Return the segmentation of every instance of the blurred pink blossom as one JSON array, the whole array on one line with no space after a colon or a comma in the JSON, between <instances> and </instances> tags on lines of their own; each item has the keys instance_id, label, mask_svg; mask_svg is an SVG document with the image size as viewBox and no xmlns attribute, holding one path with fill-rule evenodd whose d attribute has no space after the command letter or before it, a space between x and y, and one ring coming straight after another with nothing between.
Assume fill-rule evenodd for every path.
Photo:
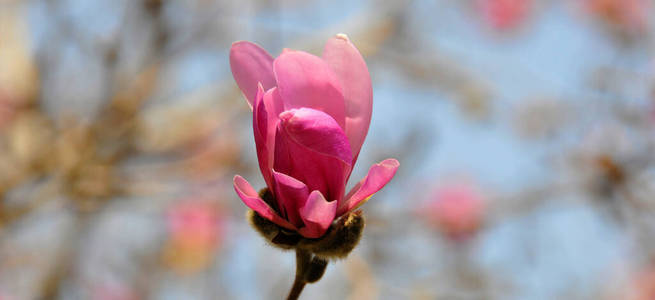
<instances>
[{"instance_id":1,"label":"blurred pink blossom","mask_svg":"<svg viewBox=\"0 0 655 300\"><path fill-rule=\"evenodd\" d=\"M478 0L476 3L478 9L487 23L497 30L508 30L513 29L520 25L526 18L532 5L532 0Z\"/></svg>"},{"instance_id":2,"label":"blurred pink blossom","mask_svg":"<svg viewBox=\"0 0 655 300\"><path fill-rule=\"evenodd\" d=\"M14 298L10 296L6 293L0 290L0 300L13 300Z\"/></svg>"},{"instance_id":3,"label":"blurred pink blossom","mask_svg":"<svg viewBox=\"0 0 655 300\"><path fill-rule=\"evenodd\" d=\"M9 94L4 92L0 86L0 131L4 128L9 124L10 124L16 113L15 106L9 98Z\"/></svg>"},{"instance_id":4,"label":"blurred pink blossom","mask_svg":"<svg viewBox=\"0 0 655 300\"><path fill-rule=\"evenodd\" d=\"M212 260L216 249L222 238L224 224L216 204L210 201L202 199L199 200L191 199L173 204L168 210L166 218L169 235L164 254L164 259L169 266L175 270L182 273L198 271L207 266Z\"/></svg>"},{"instance_id":5,"label":"blurred pink blossom","mask_svg":"<svg viewBox=\"0 0 655 300\"><path fill-rule=\"evenodd\" d=\"M650 300L655 299L655 269L651 269L638 272L634 275L631 282L628 287L625 295L621 295L622 298L628 300Z\"/></svg>"},{"instance_id":6,"label":"blurred pink blossom","mask_svg":"<svg viewBox=\"0 0 655 300\"><path fill-rule=\"evenodd\" d=\"M460 182L447 183L437 187L421 214L430 222L443 232L447 237L457 240L463 239L475 233L482 224L485 207L483 197L473 184L464 181Z\"/></svg>"},{"instance_id":7,"label":"blurred pink blossom","mask_svg":"<svg viewBox=\"0 0 655 300\"><path fill-rule=\"evenodd\" d=\"M135 292L130 287L125 285L121 283L111 282L103 282L94 286L92 292L92 299L97 300L135 300L139 298Z\"/></svg>"},{"instance_id":8,"label":"blurred pink blossom","mask_svg":"<svg viewBox=\"0 0 655 300\"><path fill-rule=\"evenodd\" d=\"M168 210L167 217L167 223L171 238L173 240L180 244L190 247L208 248L213 249L217 243L222 232L221 223L216 205L208 201L186 200L175 204Z\"/></svg>"},{"instance_id":9,"label":"blurred pink blossom","mask_svg":"<svg viewBox=\"0 0 655 300\"><path fill-rule=\"evenodd\" d=\"M230 64L236 82L253 110L253 127L260 170L274 199L267 203L245 179L237 175L234 179L234 188L244 203L263 217L282 227L295 231L307 238L318 238L324 234L333 220L355 209L392 179L399 165L396 159L388 159L372 166L368 174L345 196L345 188L369 128L372 110L372 85L366 62L346 35L340 34L328 40L321 58L305 52L286 49L275 59L258 45L247 41L234 42L230 52Z\"/></svg>"}]
</instances>

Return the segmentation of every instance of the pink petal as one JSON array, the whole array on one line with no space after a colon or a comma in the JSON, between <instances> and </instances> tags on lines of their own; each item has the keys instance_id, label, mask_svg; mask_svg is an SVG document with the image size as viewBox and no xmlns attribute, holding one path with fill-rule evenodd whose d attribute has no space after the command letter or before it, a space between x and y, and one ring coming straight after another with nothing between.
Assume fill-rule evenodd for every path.
<instances>
[{"instance_id":1,"label":"pink petal","mask_svg":"<svg viewBox=\"0 0 655 300\"><path fill-rule=\"evenodd\" d=\"M351 190L345 198L347 200L340 204L337 212L337 216L340 216L354 209L363 203L362 202L386 185L394 176L400 163L394 159L387 159L372 166L364 179L363 179L354 187Z\"/></svg>"},{"instance_id":2,"label":"pink petal","mask_svg":"<svg viewBox=\"0 0 655 300\"><path fill-rule=\"evenodd\" d=\"M352 165L354 165L357 157L367 134L371 120L373 96L371 79L365 61L355 46L351 43L346 35L340 34L328 40L323 53L323 58L338 77L340 81L345 101L345 133L348 138L354 158Z\"/></svg>"},{"instance_id":3,"label":"pink petal","mask_svg":"<svg viewBox=\"0 0 655 300\"><path fill-rule=\"evenodd\" d=\"M300 215L300 208L304 206L308 196L310 195L306 185L302 182L285 174L273 171L273 175L275 183L275 194L277 202L281 205L281 213L293 224L298 227L303 225Z\"/></svg>"},{"instance_id":4,"label":"pink petal","mask_svg":"<svg viewBox=\"0 0 655 300\"><path fill-rule=\"evenodd\" d=\"M268 114L263 100L264 94L263 88L261 84L258 84L258 89L253 106L253 127L254 137L260 170L268 186L271 186L271 176L269 164L273 162L269 155L273 150L267 145L268 119Z\"/></svg>"},{"instance_id":5,"label":"pink petal","mask_svg":"<svg viewBox=\"0 0 655 300\"><path fill-rule=\"evenodd\" d=\"M317 238L322 236L329 227L334 219L337 206L337 201L328 202L319 191L314 190L309 196L304 206L300 211L301 217L305 224L305 227L299 229L299 233L308 238Z\"/></svg>"},{"instance_id":6,"label":"pink petal","mask_svg":"<svg viewBox=\"0 0 655 300\"><path fill-rule=\"evenodd\" d=\"M253 126L256 146L260 170L268 186L272 188L271 172L273 165L273 158L275 142L275 135L277 124L279 120L278 116L282 108L278 93L276 87L272 88L263 94L263 88L260 84L253 111Z\"/></svg>"},{"instance_id":7,"label":"pink petal","mask_svg":"<svg viewBox=\"0 0 655 300\"><path fill-rule=\"evenodd\" d=\"M330 200L341 200L345 191L345 183L351 170L350 162L352 157L347 139L343 131L332 117L320 111L308 108L301 108L283 112L280 116L280 122L277 128L275 148L274 170L288 175L305 183L309 189L321 191Z\"/></svg>"},{"instance_id":8,"label":"pink petal","mask_svg":"<svg viewBox=\"0 0 655 300\"><path fill-rule=\"evenodd\" d=\"M320 153L333 156L349 164L352 159L352 155L349 143L343 131L332 117L321 111L309 108L302 108L300 109L293 109L282 112L279 116L283 127L290 137L300 144Z\"/></svg>"},{"instance_id":9,"label":"pink petal","mask_svg":"<svg viewBox=\"0 0 655 300\"><path fill-rule=\"evenodd\" d=\"M268 205L264 200L260 198L258 194L246 180L237 174L234 178L234 189L238 195L247 206L257 212L261 216L280 226L281 226L290 230L297 230L296 227L280 217L275 210Z\"/></svg>"},{"instance_id":10,"label":"pink petal","mask_svg":"<svg viewBox=\"0 0 655 300\"><path fill-rule=\"evenodd\" d=\"M288 50L282 53L279 57L275 59L273 68L279 91L284 103L285 110L306 107L322 111L331 116L339 125L343 129L345 129L345 105L341 87L339 80L335 74L321 58L315 56L305 52Z\"/></svg>"},{"instance_id":11,"label":"pink petal","mask_svg":"<svg viewBox=\"0 0 655 300\"><path fill-rule=\"evenodd\" d=\"M253 108L257 91L258 83L262 84L265 91L277 85L273 73L273 57L265 50L259 46L253 43L245 41L240 41L232 44L230 51L230 65L233 76L237 84L246 97L250 106Z\"/></svg>"}]
</instances>

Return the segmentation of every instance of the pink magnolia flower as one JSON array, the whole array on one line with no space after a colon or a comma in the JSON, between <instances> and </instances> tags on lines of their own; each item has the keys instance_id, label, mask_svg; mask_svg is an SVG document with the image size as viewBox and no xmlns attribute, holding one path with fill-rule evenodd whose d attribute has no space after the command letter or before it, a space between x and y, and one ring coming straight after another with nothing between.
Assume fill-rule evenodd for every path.
<instances>
[{"instance_id":1,"label":"pink magnolia flower","mask_svg":"<svg viewBox=\"0 0 655 300\"><path fill-rule=\"evenodd\" d=\"M367 175L345 196L345 187L368 131L372 110L372 88L370 76L364 58L344 34L340 34L328 40L322 58L305 52L286 49L275 59L256 44L244 41L234 42L229 53L232 72L237 84L247 99L253 111L253 128L260 169L268 187L275 199L274 203L266 203L245 179L237 175L234 179L234 188L245 204L263 217L284 228L295 231L307 238L317 238L323 235L334 220L356 208L391 180L400 164L396 159L388 159L372 166Z\"/></svg>"},{"instance_id":2,"label":"pink magnolia flower","mask_svg":"<svg viewBox=\"0 0 655 300\"><path fill-rule=\"evenodd\" d=\"M479 10L488 23L495 29L502 30L507 30L515 28L525 19L532 4L532 0L478 0L476 3Z\"/></svg>"},{"instance_id":3,"label":"pink magnolia flower","mask_svg":"<svg viewBox=\"0 0 655 300\"><path fill-rule=\"evenodd\" d=\"M461 239L474 233L480 226L482 222L484 210L484 203L482 195L470 184L461 182L448 184L438 187L424 212L429 221L432 222L449 237L455 239Z\"/></svg>"}]
</instances>

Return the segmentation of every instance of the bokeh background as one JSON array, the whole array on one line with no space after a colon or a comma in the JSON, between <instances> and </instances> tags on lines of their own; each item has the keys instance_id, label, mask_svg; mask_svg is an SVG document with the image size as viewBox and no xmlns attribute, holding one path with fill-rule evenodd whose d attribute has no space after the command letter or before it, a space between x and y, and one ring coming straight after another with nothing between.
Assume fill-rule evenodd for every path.
<instances>
[{"instance_id":1,"label":"bokeh background","mask_svg":"<svg viewBox=\"0 0 655 300\"><path fill-rule=\"evenodd\" d=\"M233 192L231 178L238 172L260 188L264 186L256 161L249 108L232 79L227 56L232 41L254 40L276 56L286 46L320 55L324 42L335 33L345 32L365 56L374 82L374 109L371 127L352 178L361 178L372 163L395 156L402 164L394 180L363 207L368 221L363 240L349 258L329 265L324 279L305 288L303 299L655 299L655 117L654 2L649 0L426 0L372 1L328 0L299 1L141 0L1 0L0 5L0 299L92 299L103 300L166 299L281 299L286 295L294 275L294 254L269 247L248 225L244 217L246 207Z\"/></svg>"}]
</instances>

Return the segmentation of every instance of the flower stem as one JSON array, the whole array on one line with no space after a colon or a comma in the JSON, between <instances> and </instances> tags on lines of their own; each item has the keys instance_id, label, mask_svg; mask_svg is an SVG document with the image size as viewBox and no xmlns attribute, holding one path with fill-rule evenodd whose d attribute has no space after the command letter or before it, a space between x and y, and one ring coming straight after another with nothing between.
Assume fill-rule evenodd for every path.
<instances>
[{"instance_id":1,"label":"flower stem","mask_svg":"<svg viewBox=\"0 0 655 300\"><path fill-rule=\"evenodd\" d=\"M287 300L297 300L299 297L306 284L302 278L303 277L297 276L296 277L294 283L291 289L287 298Z\"/></svg>"},{"instance_id":2,"label":"flower stem","mask_svg":"<svg viewBox=\"0 0 655 300\"><path fill-rule=\"evenodd\" d=\"M294 282L292 287L286 300L297 300L301 293L307 283L305 279L305 274L311 261L311 253L305 250L297 248L296 251L296 273Z\"/></svg>"}]
</instances>

